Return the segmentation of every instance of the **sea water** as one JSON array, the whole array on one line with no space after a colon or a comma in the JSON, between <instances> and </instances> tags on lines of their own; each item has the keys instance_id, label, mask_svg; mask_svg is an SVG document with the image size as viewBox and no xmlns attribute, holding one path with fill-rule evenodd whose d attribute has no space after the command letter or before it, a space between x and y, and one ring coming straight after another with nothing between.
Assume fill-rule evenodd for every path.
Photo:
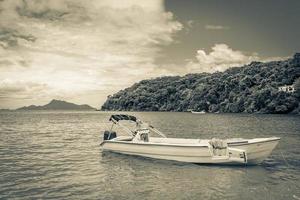
<instances>
[{"instance_id":1,"label":"sea water","mask_svg":"<svg viewBox=\"0 0 300 200\"><path fill-rule=\"evenodd\" d=\"M255 166L234 166L201 165L143 158L111 153L102 153L99 145L101 141L101 133L105 130L107 120L112 113L108 112L86 112L44 111L36 112L0 112L0 199L162 199L300 199L300 117L291 115L260 115L238 114L200 114L168 112L129 112L145 121L149 122L169 137L200 138L242 138L269 137L274 136L281 137L281 141L269 158L259 165Z\"/></svg>"}]
</instances>

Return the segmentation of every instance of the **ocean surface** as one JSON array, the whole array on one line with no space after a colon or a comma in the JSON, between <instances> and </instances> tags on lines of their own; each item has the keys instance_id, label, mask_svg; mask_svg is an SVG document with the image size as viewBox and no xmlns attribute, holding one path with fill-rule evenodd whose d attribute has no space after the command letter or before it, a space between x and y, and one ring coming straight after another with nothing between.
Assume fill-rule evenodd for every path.
<instances>
[{"instance_id":1,"label":"ocean surface","mask_svg":"<svg viewBox=\"0 0 300 200\"><path fill-rule=\"evenodd\" d=\"M300 117L288 115L260 115L238 114L208 114L200 115L188 113L131 112L131 114L149 122L170 137L201 138L209 138L216 137L220 138L239 137L247 138L277 136L281 137L281 141L268 159L258 166L224 166L191 164L159 160L109 153L102 154L100 147L101 134L107 125L105 122L112 113L106 112L56 112L42 111L40 112L0 112L0 199L125 199L246 199L268 199L272 200L281 199L300 199Z\"/></svg>"}]
</instances>

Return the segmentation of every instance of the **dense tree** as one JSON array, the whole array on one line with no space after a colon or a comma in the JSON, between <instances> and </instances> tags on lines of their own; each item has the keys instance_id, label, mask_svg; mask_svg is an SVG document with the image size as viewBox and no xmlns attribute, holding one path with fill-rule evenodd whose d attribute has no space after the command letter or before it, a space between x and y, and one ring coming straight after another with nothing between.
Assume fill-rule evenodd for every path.
<instances>
[{"instance_id":1,"label":"dense tree","mask_svg":"<svg viewBox=\"0 0 300 200\"><path fill-rule=\"evenodd\" d=\"M230 68L224 72L192 74L189 74L182 77L178 76L169 76L146 80L141 81L128 88L120 91L113 95L108 96L107 101L102 105L102 110L124 110L147 111L183 111L194 110L199 111L204 110L208 112L231 112L236 113L240 112L255 113L299 113L300 85L300 54L296 54L293 58L283 61L274 61L266 63L258 62L252 62L251 64L240 67ZM278 86L289 85L293 84L296 90L294 93L287 93L278 90Z\"/></svg>"},{"instance_id":2,"label":"dense tree","mask_svg":"<svg viewBox=\"0 0 300 200\"><path fill-rule=\"evenodd\" d=\"M294 87L296 91L295 92L298 98L300 97L300 78L297 78L294 83Z\"/></svg>"}]
</instances>

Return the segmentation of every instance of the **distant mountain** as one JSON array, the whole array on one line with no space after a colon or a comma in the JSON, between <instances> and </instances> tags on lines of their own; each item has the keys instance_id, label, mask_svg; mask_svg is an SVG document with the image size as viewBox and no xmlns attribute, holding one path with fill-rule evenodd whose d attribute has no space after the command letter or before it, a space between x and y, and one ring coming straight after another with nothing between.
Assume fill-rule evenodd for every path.
<instances>
[{"instance_id":1,"label":"distant mountain","mask_svg":"<svg viewBox=\"0 0 300 200\"><path fill-rule=\"evenodd\" d=\"M6 112L11 111L13 110L7 109L0 109L0 112Z\"/></svg>"},{"instance_id":2,"label":"distant mountain","mask_svg":"<svg viewBox=\"0 0 300 200\"><path fill-rule=\"evenodd\" d=\"M163 77L147 80L143 80L126 89L120 91L113 95L108 96L107 100L102 106L102 110L148 111L190 111L188 110L211 112L238 113L242 112L247 113L296 113L300 114L300 53L296 53L293 58L281 61L261 62L255 62L239 67L234 67L222 72L208 73L188 74L184 76L173 76ZM294 91L285 91L286 85Z\"/></svg>"},{"instance_id":3,"label":"distant mountain","mask_svg":"<svg viewBox=\"0 0 300 200\"><path fill-rule=\"evenodd\" d=\"M80 105L79 105L72 103L64 101L58 100L53 99L52 101L47 104L43 106L40 106L32 105L19 108L16 110L96 110L96 109L86 104Z\"/></svg>"}]
</instances>

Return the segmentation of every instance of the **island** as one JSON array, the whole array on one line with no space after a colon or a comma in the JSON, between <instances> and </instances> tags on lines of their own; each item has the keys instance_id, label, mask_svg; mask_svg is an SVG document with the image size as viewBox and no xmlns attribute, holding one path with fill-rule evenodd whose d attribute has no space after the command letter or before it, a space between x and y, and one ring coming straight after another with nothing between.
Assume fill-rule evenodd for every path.
<instances>
[{"instance_id":1,"label":"island","mask_svg":"<svg viewBox=\"0 0 300 200\"><path fill-rule=\"evenodd\" d=\"M9 112L13 110L10 109L0 109L0 112Z\"/></svg>"},{"instance_id":2,"label":"island","mask_svg":"<svg viewBox=\"0 0 300 200\"><path fill-rule=\"evenodd\" d=\"M82 111L84 110L88 110L93 111L91 110L96 110L96 109L86 104L80 105L79 105L72 103L60 100L53 99L53 100L48 103L48 104L41 106L32 105L23 107L16 109L17 110L26 110L24 111L31 110L78 110Z\"/></svg>"},{"instance_id":3,"label":"island","mask_svg":"<svg viewBox=\"0 0 300 200\"><path fill-rule=\"evenodd\" d=\"M287 113L296 114L300 114L300 107L299 103L300 97L300 53L296 53L293 57L285 60L266 62L255 62L239 67L234 67L222 72L208 73L188 74L184 76L167 76L141 81L108 97L101 109L105 111L116 110L121 111L192 111L200 111L214 113L276 113L283 114Z\"/></svg>"}]
</instances>

